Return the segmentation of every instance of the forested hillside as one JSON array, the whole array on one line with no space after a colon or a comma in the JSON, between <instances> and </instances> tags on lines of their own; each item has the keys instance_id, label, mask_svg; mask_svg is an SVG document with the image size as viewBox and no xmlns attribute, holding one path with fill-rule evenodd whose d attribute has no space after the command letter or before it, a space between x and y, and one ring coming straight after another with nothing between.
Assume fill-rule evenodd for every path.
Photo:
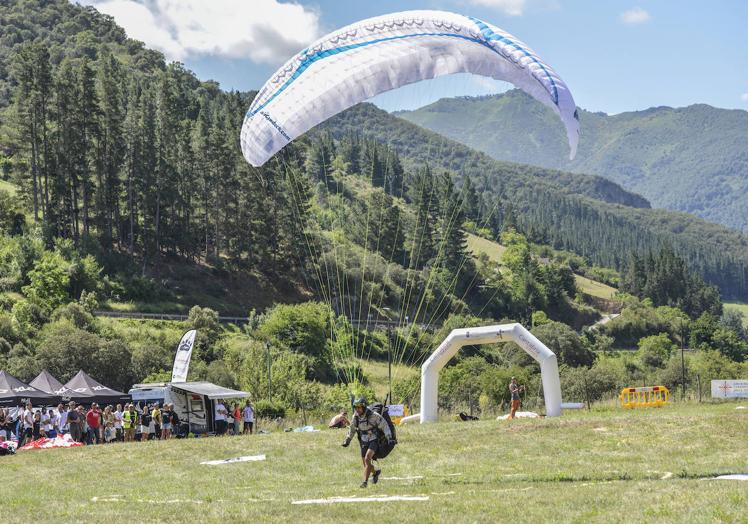
<instances>
[{"instance_id":1,"label":"forested hillside","mask_svg":"<svg viewBox=\"0 0 748 524\"><path fill-rule=\"evenodd\" d=\"M489 154L494 158L581 173L600 175L644 196L655 206L682 211L746 232L748 226L748 112L740 110L725 110L702 104L681 108L659 107L613 115L579 110L582 133L577 156L570 162L564 131L553 112L520 91L514 90L503 94L487 97L444 99L415 111L399 113L401 117Z\"/></svg>"},{"instance_id":2,"label":"forested hillside","mask_svg":"<svg viewBox=\"0 0 748 524\"><path fill-rule=\"evenodd\" d=\"M519 227L535 242L548 243L559 249L568 249L589 258L596 265L619 268L624 266L633 251L643 255L648 250L655 250L668 243L710 282L719 286L725 296L745 296L748 289L748 237L736 232L684 213L619 205L587 197L595 192L597 178L587 178L555 171L496 161L483 154L391 115L371 105L361 105L330 120L325 126L336 134L358 130L386 143L404 156L405 164L429 162L432 167L453 170L461 177L470 177L478 193L494 205L497 199L502 202L502 210L516 218ZM617 192L607 200L620 201L621 191Z\"/></svg>"}]
</instances>

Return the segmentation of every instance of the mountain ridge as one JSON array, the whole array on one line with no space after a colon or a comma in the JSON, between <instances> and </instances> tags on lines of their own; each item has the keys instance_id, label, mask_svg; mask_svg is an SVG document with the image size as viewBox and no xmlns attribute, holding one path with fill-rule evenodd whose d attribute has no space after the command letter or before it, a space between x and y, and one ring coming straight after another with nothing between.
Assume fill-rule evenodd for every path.
<instances>
[{"instance_id":1,"label":"mountain ridge","mask_svg":"<svg viewBox=\"0 0 748 524\"><path fill-rule=\"evenodd\" d=\"M442 99L417 110L397 112L397 116L480 150L497 159L537 165L541 167L602 176L619 184L625 189L640 194L655 206L690 213L744 232L748 230L748 148L745 137L748 132L748 112L738 109L720 109L702 103L682 107L661 106L609 115L604 113L581 110L582 136L577 157L570 162L562 127L552 111L521 92L513 90L499 95Z\"/></svg>"}]
</instances>

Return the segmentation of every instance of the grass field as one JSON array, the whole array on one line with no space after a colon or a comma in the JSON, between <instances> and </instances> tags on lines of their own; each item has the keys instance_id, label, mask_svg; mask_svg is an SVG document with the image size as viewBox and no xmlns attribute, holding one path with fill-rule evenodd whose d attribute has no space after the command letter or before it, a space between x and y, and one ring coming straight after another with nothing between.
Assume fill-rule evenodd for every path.
<instances>
[{"instance_id":1,"label":"grass field","mask_svg":"<svg viewBox=\"0 0 748 524\"><path fill-rule=\"evenodd\" d=\"M618 290L603 283L595 281L580 275L575 275L575 279L577 287L581 292L595 297L606 299L612 299L615 294Z\"/></svg>"},{"instance_id":2,"label":"grass field","mask_svg":"<svg viewBox=\"0 0 748 524\"><path fill-rule=\"evenodd\" d=\"M748 304L740 303L734 302L736 303L724 303L724 308L735 309L743 313L744 317L743 322L746 327L748 327Z\"/></svg>"},{"instance_id":3,"label":"grass field","mask_svg":"<svg viewBox=\"0 0 748 524\"><path fill-rule=\"evenodd\" d=\"M17 194L18 190L18 186L10 182L3 180L0 179L0 190L7 191L11 196L15 196Z\"/></svg>"},{"instance_id":4,"label":"grass field","mask_svg":"<svg viewBox=\"0 0 748 524\"><path fill-rule=\"evenodd\" d=\"M365 375L369 382L369 384L376 393L377 398L385 398L388 391L389 382L388 379L388 365L386 361L365 360L361 359L359 362ZM399 380L404 380L416 375L420 375L420 368L403 364L393 363L392 370L393 384Z\"/></svg>"},{"instance_id":5,"label":"grass field","mask_svg":"<svg viewBox=\"0 0 748 524\"><path fill-rule=\"evenodd\" d=\"M473 234L467 233L467 249L476 256L481 252L486 254L489 258L491 260L495 262L500 262L503 254L506 248L498 243L478 236Z\"/></svg>"},{"instance_id":6,"label":"grass field","mask_svg":"<svg viewBox=\"0 0 748 524\"><path fill-rule=\"evenodd\" d=\"M736 411L734 402L718 405L686 405L638 411L607 409L571 413L555 419L520 419L509 422L485 421L470 423L447 422L425 426L415 425L399 428L400 445L384 463L381 483L360 490L360 469L355 440L349 449L340 448L343 430L159 442L28 452L0 459L4 480L3 509L13 522L37 522L41 515L52 515L59 522L181 522L260 522L275 521L320 522L341 521L370 522L748 522L748 483L709 479L719 474L748 473L748 410ZM337 497L393 496L421 496L417 501L296 505L301 500ZM268 460L215 466L200 465L201 461L264 453Z\"/></svg>"}]
</instances>

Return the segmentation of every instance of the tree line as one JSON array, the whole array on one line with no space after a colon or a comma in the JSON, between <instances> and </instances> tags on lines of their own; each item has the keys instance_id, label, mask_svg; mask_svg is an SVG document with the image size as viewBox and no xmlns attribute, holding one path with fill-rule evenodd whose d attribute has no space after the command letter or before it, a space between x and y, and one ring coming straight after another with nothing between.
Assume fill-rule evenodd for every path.
<instances>
[{"instance_id":1,"label":"tree line","mask_svg":"<svg viewBox=\"0 0 748 524\"><path fill-rule=\"evenodd\" d=\"M224 262L247 270L282 271L298 265L295 243L300 217L292 213L290 181L279 166L257 171L245 164L238 147L238 130L251 97L236 92L224 93L214 83L200 83L192 73L175 63L149 75L129 68L103 46L94 58L66 59L53 67L46 46L34 43L22 45L12 60L12 73L17 85L13 99L11 127L20 160L16 175L36 222L42 225L47 238L70 238L78 248L92 242L105 254L126 254L139 260L143 274L157 268L162 255L177 255L193 261Z\"/></svg>"}]
</instances>

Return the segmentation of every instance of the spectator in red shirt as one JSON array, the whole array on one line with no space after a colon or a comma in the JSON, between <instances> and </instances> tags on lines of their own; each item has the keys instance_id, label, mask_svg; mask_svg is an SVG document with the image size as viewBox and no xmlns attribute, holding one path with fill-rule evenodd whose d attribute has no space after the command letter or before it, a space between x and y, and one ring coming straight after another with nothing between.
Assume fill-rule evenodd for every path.
<instances>
[{"instance_id":1,"label":"spectator in red shirt","mask_svg":"<svg viewBox=\"0 0 748 524\"><path fill-rule=\"evenodd\" d=\"M101 421L101 412L96 403L93 403L86 415L86 420L88 428L88 443L92 445L94 442L98 445L101 441L100 433Z\"/></svg>"}]
</instances>

